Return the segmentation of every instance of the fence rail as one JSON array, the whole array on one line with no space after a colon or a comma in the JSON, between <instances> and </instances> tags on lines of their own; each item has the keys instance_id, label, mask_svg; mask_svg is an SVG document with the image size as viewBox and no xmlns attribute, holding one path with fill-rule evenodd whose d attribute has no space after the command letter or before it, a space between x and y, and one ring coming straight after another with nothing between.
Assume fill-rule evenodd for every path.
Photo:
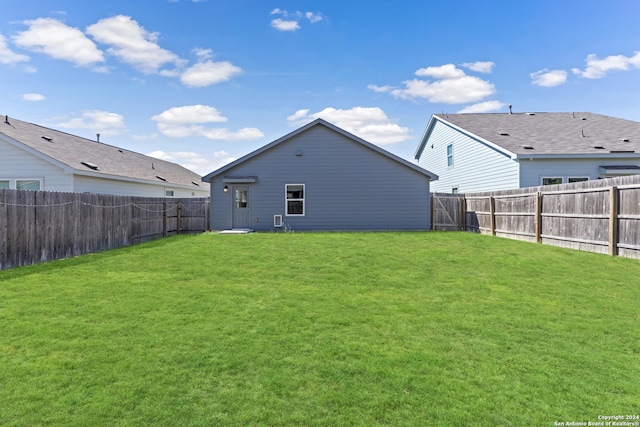
<instances>
[{"instance_id":1,"label":"fence rail","mask_svg":"<svg viewBox=\"0 0 640 427\"><path fill-rule=\"evenodd\" d=\"M451 195L433 194L432 205L448 209L446 214L434 215L434 229L460 229L498 236L595 252L640 259L640 175L593 181L486 193ZM436 222L435 218L442 222L445 217L452 223L443 225Z\"/></svg>"},{"instance_id":2,"label":"fence rail","mask_svg":"<svg viewBox=\"0 0 640 427\"><path fill-rule=\"evenodd\" d=\"M209 202L208 198L152 198L96 194L12 190L2 189L0 193L0 270L17 266L26 265L131 245L161 237L182 233L200 232L208 230Z\"/></svg>"}]
</instances>

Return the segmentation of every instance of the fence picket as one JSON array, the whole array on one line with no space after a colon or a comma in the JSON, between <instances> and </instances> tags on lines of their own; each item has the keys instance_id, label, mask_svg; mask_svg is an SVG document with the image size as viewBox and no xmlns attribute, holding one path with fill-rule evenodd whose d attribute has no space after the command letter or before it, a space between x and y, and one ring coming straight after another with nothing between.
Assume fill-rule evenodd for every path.
<instances>
[{"instance_id":1,"label":"fence picket","mask_svg":"<svg viewBox=\"0 0 640 427\"><path fill-rule=\"evenodd\" d=\"M113 195L12 190L0 189L0 269L32 264L126 246L164 236L163 224L168 224L167 235L207 231L209 199L205 198L178 199L170 198L151 198Z\"/></svg>"},{"instance_id":2,"label":"fence picket","mask_svg":"<svg viewBox=\"0 0 640 427\"><path fill-rule=\"evenodd\" d=\"M443 197L464 199L466 206L466 230L505 237L607 254L640 259L640 175L574 183L481 193L452 195L433 194L433 199ZM449 217L455 217L455 213L449 212Z\"/></svg>"}]
</instances>

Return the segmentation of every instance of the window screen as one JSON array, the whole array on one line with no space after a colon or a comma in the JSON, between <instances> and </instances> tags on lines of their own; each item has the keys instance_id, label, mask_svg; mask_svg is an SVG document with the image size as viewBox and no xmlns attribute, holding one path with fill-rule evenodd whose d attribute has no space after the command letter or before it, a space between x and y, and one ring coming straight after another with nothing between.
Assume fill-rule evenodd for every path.
<instances>
[{"instance_id":1,"label":"window screen","mask_svg":"<svg viewBox=\"0 0 640 427\"><path fill-rule=\"evenodd\" d=\"M305 215L305 188L304 184L286 184L286 215Z\"/></svg>"}]
</instances>

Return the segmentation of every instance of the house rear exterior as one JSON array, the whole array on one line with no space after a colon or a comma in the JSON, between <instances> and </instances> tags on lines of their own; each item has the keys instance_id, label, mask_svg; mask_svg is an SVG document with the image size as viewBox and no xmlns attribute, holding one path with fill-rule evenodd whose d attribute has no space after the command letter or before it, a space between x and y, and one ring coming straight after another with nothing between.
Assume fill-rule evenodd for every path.
<instances>
[{"instance_id":1,"label":"house rear exterior","mask_svg":"<svg viewBox=\"0 0 640 427\"><path fill-rule=\"evenodd\" d=\"M502 190L552 184L568 183L640 173L640 123L587 112L573 113L563 113L437 114L432 116L414 156L421 166L437 174L440 179L432 185L432 192L458 192L465 193Z\"/></svg>"},{"instance_id":2,"label":"house rear exterior","mask_svg":"<svg viewBox=\"0 0 640 427\"><path fill-rule=\"evenodd\" d=\"M323 120L319 119L281 138L202 178L210 184L211 210L211 229L218 230L241 228L264 231L275 230L425 230L430 227L430 181L438 178L431 173Z\"/></svg>"},{"instance_id":3,"label":"house rear exterior","mask_svg":"<svg viewBox=\"0 0 640 427\"><path fill-rule=\"evenodd\" d=\"M31 190L98 193L149 197L208 197L209 193L208 185L201 182L201 176L179 165L113 146L19 120L5 116L0 123L0 188Z\"/></svg>"}]
</instances>

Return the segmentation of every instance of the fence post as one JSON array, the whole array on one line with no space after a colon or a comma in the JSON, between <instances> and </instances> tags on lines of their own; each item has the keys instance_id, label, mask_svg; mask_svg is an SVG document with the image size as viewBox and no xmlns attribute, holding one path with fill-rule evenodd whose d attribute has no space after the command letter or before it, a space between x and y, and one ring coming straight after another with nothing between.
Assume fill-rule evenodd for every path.
<instances>
[{"instance_id":1,"label":"fence post","mask_svg":"<svg viewBox=\"0 0 640 427\"><path fill-rule=\"evenodd\" d=\"M430 223L431 221L430 228L431 230L435 230L434 225L434 221L435 209L434 207L435 197L432 193L430 199L431 204L430 209L431 216Z\"/></svg>"},{"instance_id":2,"label":"fence post","mask_svg":"<svg viewBox=\"0 0 640 427\"><path fill-rule=\"evenodd\" d=\"M177 205L177 234L181 234L182 226L182 218L181 214L182 206L182 201L180 200Z\"/></svg>"},{"instance_id":3,"label":"fence post","mask_svg":"<svg viewBox=\"0 0 640 427\"><path fill-rule=\"evenodd\" d=\"M168 226L167 222L168 220L166 199L164 199L162 204L163 208L163 214L162 212L163 218L163 235L165 238L168 234Z\"/></svg>"},{"instance_id":4,"label":"fence post","mask_svg":"<svg viewBox=\"0 0 640 427\"><path fill-rule=\"evenodd\" d=\"M541 243L542 219L542 195L540 191L536 192L535 207L535 218L534 222L535 232L535 240L537 243Z\"/></svg>"},{"instance_id":5,"label":"fence post","mask_svg":"<svg viewBox=\"0 0 640 427\"><path fill-rule=\"evenodd\" d=\"M610 194L609 201L610 205L609 224L609 255L616 256L618 252L617 248L618 244L618 219L619 201L617 185L610 188Z\"/></svg>"},{"instance_id":6,"label":"fence post","mask_svg":"<svg viewBox=\"0 0 640 427\"><path fill-rule=\"evenodd\" d=\"M495 211L495 200L493 196L490 196L489 200L490 202L490 231L492 236L496 236L496 232Z\"/></svg>"},{"instance_id":7,"label":"fence post","mask_svg":"<svg viewBox=\"0 0 640 427\"><path fill-rule=\"evenodd\" d=\"M459 198L459 203L460 227L462 231L466 231L466 198L463 194L463 196Z\"/></svg>"}]
</instances>

